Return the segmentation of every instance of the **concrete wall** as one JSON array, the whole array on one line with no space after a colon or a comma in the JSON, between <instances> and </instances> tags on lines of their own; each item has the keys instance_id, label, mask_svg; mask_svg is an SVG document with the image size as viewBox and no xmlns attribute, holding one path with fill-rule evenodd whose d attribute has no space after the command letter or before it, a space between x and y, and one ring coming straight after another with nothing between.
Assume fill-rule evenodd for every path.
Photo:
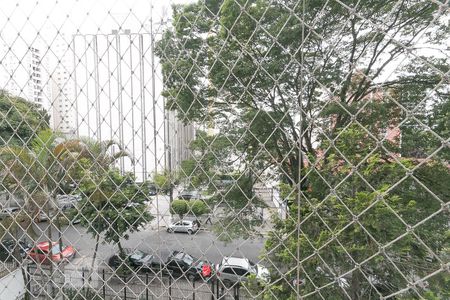
<instances>
[{"instance_id":1,"label":"concrete wall","mask_svg":"<svg viewBox=\"0 0 450 300\"><path fill-rule=\"evenodd\" d=\"M23 276L20 268L18 268L13 271L0 278L0 299L23 299L26 289Z\"/></svg>"}]
</instances>

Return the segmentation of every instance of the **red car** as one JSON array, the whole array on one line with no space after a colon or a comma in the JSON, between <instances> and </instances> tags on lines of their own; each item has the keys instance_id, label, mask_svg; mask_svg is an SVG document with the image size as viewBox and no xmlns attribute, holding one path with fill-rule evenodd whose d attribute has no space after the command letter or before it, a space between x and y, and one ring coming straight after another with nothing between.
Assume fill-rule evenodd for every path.
<instances>
[{"instance_id":1,"label":"red car","mask_svg":"<svg viewBox=\"0 0 450 300\"><path fill-rule=\"evenodd\" d=\"M60 250L59 242L51 242L51 254L49 254L49 242L45 241L39 243L28 252L29 257L36 262L44 263L48 263L49 257L51 261L55 262L68 261L74 257L76 253L75 249L71 246L67 246Z\"/></svg>"}]
</instances>

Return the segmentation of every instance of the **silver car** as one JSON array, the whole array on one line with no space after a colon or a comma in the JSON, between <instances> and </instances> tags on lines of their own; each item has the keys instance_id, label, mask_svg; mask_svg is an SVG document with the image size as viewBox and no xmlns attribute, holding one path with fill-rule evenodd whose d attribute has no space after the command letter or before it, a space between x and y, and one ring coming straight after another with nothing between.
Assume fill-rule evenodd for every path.
<instances>
[{"instance_id":1,"label":"silver car","mask_svg":"<svg viewBox=\"0 0 450 300\"><path fill-rule=\"evenodd\" d=\"M239 282L243 282L248 280L248 276L254 275L259 282L264 283L268 283L270 280L270 274L268 269L262 265L256 264L252 262L246 258L230 257L224 257L221 263L216 266L216 276L223 284L227 285L231 285Z\"/></svg>"},{"instance_id":2,"label":"silver car","mask_svg":"<svg viewBox=\"0 0 450 300\"><path fill-rule=\"evenodd\" d=\"M197 221L193 220L180 220L169 225L167 229L168 232L184 232L190 234L195 233L199 228Z\"/></svg>"}]
</instances>

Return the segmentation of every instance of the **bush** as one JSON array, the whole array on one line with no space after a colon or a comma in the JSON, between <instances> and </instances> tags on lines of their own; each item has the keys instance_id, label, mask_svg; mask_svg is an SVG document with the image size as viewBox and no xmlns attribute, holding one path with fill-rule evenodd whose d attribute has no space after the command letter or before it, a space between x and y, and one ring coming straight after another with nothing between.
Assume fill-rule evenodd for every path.
<instances>
[{"instance_id":1,"label":"bush","mask_svg":"<svg viewBox=\"0 0 450 300\"><path fill-rule=\"evenodd\" d=\"M174 200L171 205L170 210L172 214L178 214L180 218L184 218L183 217L189 210L188 203L186 200L182 200L178 199L176 200Z\"/></svg>"},{"instance_id":2,"label":"bush","mask_svg":"<svg viewBox=\"0 0 450 300\"><path fill-rule=\"evenodd\" d=\"M195 216L197 217L207 213L209 212L209 209L205 202L201 200L193 200L188 203L189 208L189 212L190 212Z\"/></svg>"}]
</instances>

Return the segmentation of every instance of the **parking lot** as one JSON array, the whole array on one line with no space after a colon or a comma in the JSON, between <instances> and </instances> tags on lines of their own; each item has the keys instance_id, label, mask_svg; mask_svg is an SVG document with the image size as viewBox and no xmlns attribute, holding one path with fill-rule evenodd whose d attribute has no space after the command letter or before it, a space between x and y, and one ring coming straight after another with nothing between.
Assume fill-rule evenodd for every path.
<instances>
[{"instance_id":1,"label":"parking lot","mask_svg":"<svg viewBox=\"0 0 450 300\"><path fill-rule=\"evenodd\" d=\"M138 249L148 253L164 256L172 250L177 250L184 251L198 258L207 260L213 263L217 263L221 261L224 256L232 256L245 257L256 262L259 262L259 257L264 245L264 238L257 238L248 240L238 239L227 243L220 241L214 233L202 229L195 234L191 235L183 233L168 233L165 228L153 229L149 226L141 231L130 235L128 240L123 240L122 244L124 248ZM64 245L73 245L77 251L77 256L70 263L79 268L90 267L95 247L95 240L81 225L70 225L62 229L63 232L62 237ZM112 255L118 252L116 245L100 243L96 260L95 265L102 265ZM46 232L49 223L38 223L39 231ZM53 231L52 237L58 237L57 231ZM46 240L44 233L39 240Z\"/></svg>"}]
</instances>

